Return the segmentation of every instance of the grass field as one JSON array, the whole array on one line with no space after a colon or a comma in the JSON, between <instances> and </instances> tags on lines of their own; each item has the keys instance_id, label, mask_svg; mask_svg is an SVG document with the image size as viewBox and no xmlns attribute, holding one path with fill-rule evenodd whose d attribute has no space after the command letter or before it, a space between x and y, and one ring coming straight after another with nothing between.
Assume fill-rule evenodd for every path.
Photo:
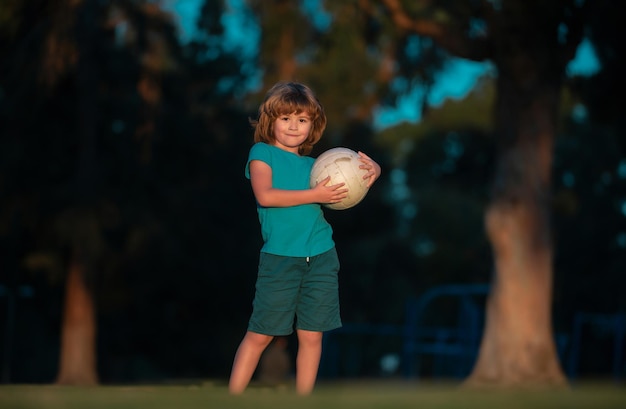
<instances>
[{"instance_id":1,"label":"grass field","mask_svg":"<svg viewBox=\"0 0 626 409\"><path fill-rule=\"evenodd\" d=\"M558 408L626 409L626 387L613 384L589 384L574 386L569 390L555 391L536 391L482 392L461 390L455 385L431 385L403 382L344 382L320 384L310 397L298 397L290 386L274 388L250 387L243 396L229 396L225 384L216 382L198 382L191 384L78 387L47 385L0 385L0 409L144 409L196 409L244 409L248 408L261 409L354 409L358 408L401 409L406 408L435 409L510 409L527 408L531 409Z\"/></svg>"}]
</instances>

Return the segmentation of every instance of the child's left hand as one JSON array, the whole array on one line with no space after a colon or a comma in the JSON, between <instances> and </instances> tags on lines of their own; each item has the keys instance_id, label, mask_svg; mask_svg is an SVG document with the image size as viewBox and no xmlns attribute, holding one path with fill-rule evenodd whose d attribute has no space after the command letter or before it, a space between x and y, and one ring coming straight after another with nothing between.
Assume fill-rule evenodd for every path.
<instances>
[{"instance_id":1,"label":"child's left hand","mask_svg":"<svg viewBox=\"0 0 626 409\"><path fill-rule=\"evenodd\" d=\"M374 182L378 179L381 173L381 167L372 159L361 151L357 151L360 157L359 159L364 163L358 167L364 169L368 171L363 177L363 179L369 179L367 183L368 188L372 186Z\"/></svg>"}]
</instances>

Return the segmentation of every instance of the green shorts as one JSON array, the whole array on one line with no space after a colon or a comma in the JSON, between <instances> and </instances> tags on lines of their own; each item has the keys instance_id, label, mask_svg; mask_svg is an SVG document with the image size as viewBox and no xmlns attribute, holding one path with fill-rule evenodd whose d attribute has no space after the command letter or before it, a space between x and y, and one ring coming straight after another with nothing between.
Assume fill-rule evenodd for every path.
<instances>
[{"instance_id":1,"label":"green shorts","mask_svg":"<svg viewBox=\"0 0 626 409\"><path fill-rule=\"evenodd\" d=\"M340 267L335 247L326 252L309 258L279 256L261 252L252 314L248 326L249 331L267 335L282 336L292 334L295 322L297 329L321 332L341 327L338 287L338 272Z\"/></svg>"}]
</instances>

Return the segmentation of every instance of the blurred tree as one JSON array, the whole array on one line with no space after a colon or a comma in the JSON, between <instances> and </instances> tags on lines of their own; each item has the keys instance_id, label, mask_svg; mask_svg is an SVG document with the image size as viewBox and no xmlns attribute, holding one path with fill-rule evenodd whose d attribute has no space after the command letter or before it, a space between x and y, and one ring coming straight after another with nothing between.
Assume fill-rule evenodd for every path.
<instances>
[{"instance_id":1,"label":"blurred tree","mask_svg":"<svg viewBox=\"0 0 626 409\"><path fill-rule=\"evenodd\" d=\"M193 274L212 275L218 284L226 280L218 274L230 261L235 269L246 260L232 254L256 240L242 240L241 225L249 222L247 217L214 217L223 212L222 201L216 199L216 192L228 192L231 199L243 194L242 166L247 146L231 136L247 129L246 118L234 105L246 76L237 70L242 61L225 51L221 23L222 3L207 2L200 26L212 42L190 44L183 50L177 39L172 17L148 0L108 2L59 0L2 3L0 18L13 22L0 29L1 49L0 107L2 142L2 234L7 243L26 235L19 250L9 255L8 260L22 259L15 270L45 271L53 282L66 283L57 383L88 384L99 382L96 354L105 356L110 344L97 349L96 340L115 338L108 334L98 334L98 307L111 311L131 305L128 289L114 284L136 283L137 296L143 296L157 276L164 274L172 281L172 273L184 268L177 286L178 300L188 296ZM154 300L160 308L173 310L172 300ZM158 319L165 312L151 305L139 309L152 309ZM221 252L229 261L210 256ZM242 179L241 185L233 185L232 179ZM121 273L137 276L120 278ZM163 328L161 321L152 328ZM195 296L206 298L203 291Z\"/></svg>"},{"instance_id":2,"label":"blurred tree","mask_svg":"<svg viewBox=\"0 0 626 409\"><path fill-rule=\"evenodd\" d=\"M562 385L566 381L557 359L551 319L553 276L553 247L550 215L553 145L557 130L559 107L566 66L572 59L584 33L586 20L593 10L589 2L566 1L552 2L503 1L467 2L452 1L436 3L383 0L377 2L366 2L370 10L382 19L390 19L405 36L413 33L433 40L436 45L451 55L477 61L491 60L497 69L494 127L497 149L492 197L485 215L485 226L493 248L494 266L493 286L488 300L486 324L478 360L466 384L471 385Z\"/></svg>"},{"instance_id":3,"label":"blurred tree","mask_svg":"<svg viewBox=\"0 0 626 409\"><path fill-rule=\"evenodd\" d=\"M61 345L57 384L92 384L98 382L96 359L96 304L94 298L95 277L105 272L118 257L105 236L107 230L116 227L118 212L129 202L120 201L111 190L116 182L108 178L117 158L105 154L101 146L108 142L101 126L111 121L101 110L107 98L106 71L119 61L116 56L119 44L128 41L137 48L142 60L135 63L139 75L134 85L143 103L138 104L144 112L135 135L141 142L140 161L150 162L150 138L154 137L157 114L154 109L160 102L158 77L173 67L166 48L172 45L173 27L164 13L145 2L115 2L107 5L91 0L80 2L60 0L52 2L30 2L12 10L17 27L10 33L3 85L6 94L3 112L8 120L4 130L12 138L3 142L14 149L27 149L31 159L24 164L22 154L15 155L4 174L17 176L6 193L11 200L26 200L33 203L26 215L34 236L42 237L37 248L28 249L24 255L27 267L57 272L67 269L61 336ZM132 26L125 34L134 33L119 41L120 19ZM25 211L19 208L9 208L17 215ZM19 172L29 171L29 180ZM41 122L49 127L47 133L41 126Z\"/></svg>"}]
</instances>

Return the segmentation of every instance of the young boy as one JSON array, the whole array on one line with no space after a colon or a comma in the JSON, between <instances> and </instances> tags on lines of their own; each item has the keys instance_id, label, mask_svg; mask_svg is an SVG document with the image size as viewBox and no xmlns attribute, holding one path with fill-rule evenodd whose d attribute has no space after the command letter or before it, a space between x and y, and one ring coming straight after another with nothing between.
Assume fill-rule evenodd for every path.
<instances>
[{"instance_id":1,"label":"young boy","mask_svg":"<svg viewBox=\"0 0 626 409\"><path fill-rule=\"evenodd\" d=\"M330 178L323 180L313 188L309 188L309 175L315 159L307 156L321 137L327 122L323 108L309 87L299 83L279 83L270 89L260 107L258 120L251 121L255 129L253 146L250 151L245 173L250 180L257 203L257 208L264 244L261 250L253 309L247 332L236 353L229 383L229 391L233 394L241 394L250 382L262 353L275 336L285 336L292 333L295 321L298 341L296 364L296 392L302 395L311 394L316 380L321 356L323 332L341 327L338 288L339 263L332 235L332 229L325 219L320 204L339 202L347 196L344 184L326 186ZM380 175L380 166L365 154L359 151L369 188Z\"/></svg>"}]
</instances>

